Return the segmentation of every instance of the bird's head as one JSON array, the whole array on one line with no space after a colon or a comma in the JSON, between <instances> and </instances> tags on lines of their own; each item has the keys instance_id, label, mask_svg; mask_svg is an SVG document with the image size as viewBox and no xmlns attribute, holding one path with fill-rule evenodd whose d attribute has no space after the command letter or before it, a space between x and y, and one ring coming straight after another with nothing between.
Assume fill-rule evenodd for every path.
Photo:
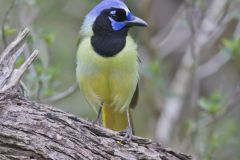
<instances>
[{"instance_id":1,"label":"bird's head","mask_svg":"<svg viewBox=\"0 0 240 160\"><path fill-rule=\"evenodd\" d=\"M136 26L147 26L147 23L143 20L133 15L133 13L131 12L123 1L124 0L104 0L101 2L90 11L85 18L82 28L81 32L85 35L90 35L93 33L92 31L94 27L97 27L97 30L102 30L112 32L117 32L126 29L127 31L129 27Z\"/></svg>"}]
</instances>

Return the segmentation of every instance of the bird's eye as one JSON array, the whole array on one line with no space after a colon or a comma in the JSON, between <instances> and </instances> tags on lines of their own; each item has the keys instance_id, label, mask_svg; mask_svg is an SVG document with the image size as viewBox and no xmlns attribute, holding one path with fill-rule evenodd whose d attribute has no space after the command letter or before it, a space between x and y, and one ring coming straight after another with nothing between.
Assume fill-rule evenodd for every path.
<instances>
[{"instance_id":1,"label":"bird's eye","mask_svg":"<svg viewBox=\"0 0 240 160\"><path fill-rule=\"evenodd\" d=\"M126 19L126 13L124 9L114 9L109 12L109 16L113 19L120 22L121 21L125 21Z\"/></svg>"},{"instance_id":2,"label":"bird's eye","mask_svg":"<svg viewBox=\"0 0 240 160\"><path fill-rule=\"evenodd\" d=\"M109 16L114 19L118 19L117 18L116 10L112 10L114 11L110 11Z\"/></svg>"}]
</instances>

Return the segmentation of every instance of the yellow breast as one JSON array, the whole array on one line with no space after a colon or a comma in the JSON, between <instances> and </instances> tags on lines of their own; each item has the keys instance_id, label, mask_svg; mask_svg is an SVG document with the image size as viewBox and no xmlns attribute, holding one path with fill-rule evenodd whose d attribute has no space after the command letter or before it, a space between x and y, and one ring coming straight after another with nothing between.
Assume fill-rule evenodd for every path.
<instances>
[{"instance_id":1,"label":"yellow breast","mask_svg":"<svg viewBox=\"0 0 240 160\"><path fill-rule=\"evenodd\" d=\"M86 99L91 106L96 110L96 107L99 107L104 104L116 107L116 110L124 110L129 104L136 87L138 80L138 67L137 48L135 43L129 35L126 40L126 44L124 49L114 57L103 57L96 53L93 49L90 42L90 37L84 39L79 46L77 56L77 79L79 83L81 89ZM113 47L112 45L108 47Z\"/></svg>"}]
</instances>

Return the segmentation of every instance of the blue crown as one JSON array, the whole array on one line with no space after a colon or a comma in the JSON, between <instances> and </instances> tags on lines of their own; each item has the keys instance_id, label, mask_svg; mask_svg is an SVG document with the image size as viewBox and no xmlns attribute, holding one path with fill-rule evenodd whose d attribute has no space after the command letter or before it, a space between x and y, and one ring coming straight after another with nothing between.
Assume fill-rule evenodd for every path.
<instances>
[{"instance_id":1,"label":"blue crown","mask_svg":"<svg viewBox=\"0 0 240 160\"><path fill-rule=\"evenodd\" d=\"M99 15L100 15L103 10L111 8L121 8L125 10L128 10L128 8L124 2L120 0L104 0L97 5L88 13L87 17L95 18Z\"/></svg>"}]
</instances>

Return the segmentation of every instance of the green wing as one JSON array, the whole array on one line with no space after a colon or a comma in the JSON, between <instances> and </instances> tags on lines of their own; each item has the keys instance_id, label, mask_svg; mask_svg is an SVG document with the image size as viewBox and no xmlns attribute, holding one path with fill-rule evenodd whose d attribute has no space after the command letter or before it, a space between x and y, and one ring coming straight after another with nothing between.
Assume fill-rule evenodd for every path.
<instances>
[{"instance_id":1,"label":"green wing","mask_svg":"<svg viewBox=\"0 0 240 160\"><path fill-rule=\"evenodd\" d=\"M131 101L130 106L131 109L135 109L136 108L139 96L139 86L137 83L137 86Z\"/></svg>"}]
</instances>

